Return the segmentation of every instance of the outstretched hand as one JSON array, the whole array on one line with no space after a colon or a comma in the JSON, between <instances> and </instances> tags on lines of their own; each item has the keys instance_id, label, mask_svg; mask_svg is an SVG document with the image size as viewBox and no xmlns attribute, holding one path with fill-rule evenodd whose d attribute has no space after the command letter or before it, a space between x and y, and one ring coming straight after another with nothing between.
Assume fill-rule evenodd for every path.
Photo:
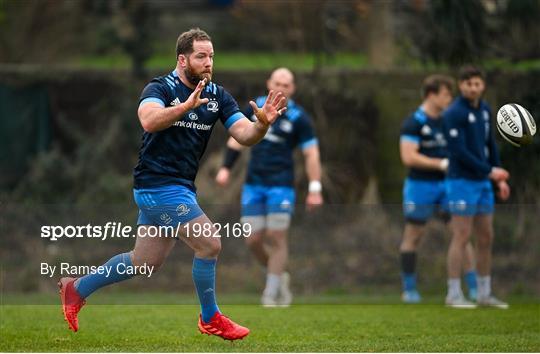
<instances>
[{"instance_id":1,"label":"outstretched hand","mask_svg":"<svg viewBox=\"0 0 540 354\"><path fill-rule=\"evenodd\" d=\"M195 109L201 105L209 102L209 98L200 98L201 93L204 88L206 84L206 79L205 77L202 81L201 79L195 89L188 98L183 104L184 104L187 110Z\"/></svg>"},{"instance_id":2,"label":"outstretched hand","mask_svg":"<svg viewBox=\"0 0 540 354\"><path fill-rule=\"evenodd\" d=\"M253 100L249 102L253 110L255 115L259 122L266 126L273 124L276 121L277 117L285 112L287 108L285 104L286 104L286 99L282 92L276 92L271 89L264 104L260 109Z\"/></svg>"}]
</instances>

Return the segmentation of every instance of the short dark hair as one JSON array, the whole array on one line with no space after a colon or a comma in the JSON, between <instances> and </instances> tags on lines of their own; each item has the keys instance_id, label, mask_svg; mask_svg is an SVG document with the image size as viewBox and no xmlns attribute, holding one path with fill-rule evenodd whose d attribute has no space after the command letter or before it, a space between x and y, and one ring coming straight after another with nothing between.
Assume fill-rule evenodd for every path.
<instances>
[{"instance_id":1,"label":"short dark hair","mask_svg":"<svg viewBox=\"0 0 540 354\"><path fill-rule=\"evenodd\" d=\"M176 59L181 54L191 54L193 51L193 41L211 41L211 37L204 31L199 28L193 28L188 31L184 32L180 34L177 40L176 47Z\"/></svg>"},{"instance_id":2,"label":"short dark hair","mask_svg":"<svg viewBox=\"0 0 540 354\"><path fill-rule=\"evenodd\" d=\"M431 93L437 94L442 87L446 87L451 93L454 88L454 80L450 77L445 75L435 74L429 76L424 79L422 87L422 97L425 98Z\"/></svg>"},{"instance_id":3,"label":"short dark hair","mask_svg":"<svg viewBox=\"0 0 540 354\"><path fill-rule=\"evenodd\" d=\"M483 71L480 68L473 65L466 65L462 67L461 67L459 71L458 77L459 81L463 81L468 80L474 77L478 77L482 79L483 80L485 80L485 76Z\"/></svg>"}]
</instances>

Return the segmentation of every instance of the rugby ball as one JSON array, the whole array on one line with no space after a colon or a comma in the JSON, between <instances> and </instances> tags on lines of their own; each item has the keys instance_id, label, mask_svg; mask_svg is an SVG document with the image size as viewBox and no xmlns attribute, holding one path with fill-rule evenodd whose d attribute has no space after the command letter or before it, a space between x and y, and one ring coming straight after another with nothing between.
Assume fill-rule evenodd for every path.
<instances>
[{"instance_id":1,"label":"rugby ball","mask_svg":"<svg viewBox=\"0 0 540 354\"><path fill-rule=\"evenodd\" d=\"M531 143L536 132L536 124L534 119L530 113L520 105L513 103L502 105L497 114L497 129L503 138L513 145L519 147L523 145L527 145Z\"/></svg>"}]
</instances>

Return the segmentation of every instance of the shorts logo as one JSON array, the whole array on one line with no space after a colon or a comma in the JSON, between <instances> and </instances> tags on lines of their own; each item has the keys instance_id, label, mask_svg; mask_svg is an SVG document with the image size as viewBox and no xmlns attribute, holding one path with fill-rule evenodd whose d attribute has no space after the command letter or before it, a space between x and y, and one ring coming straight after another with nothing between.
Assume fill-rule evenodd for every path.
<instances>
[{"instance_id":1,"label":"shorts logo","mask_svg":"<svg viewBox=\"0 0 540 354\"><path fill-rule=\"evenodd\" d=\"M468 118L469 123L474 123L476 122L476 118L473 113L469 113Z\"/></svg>"},{"instance_id":2,"label":"shorts logo","mask_svg":"<svg viewBox=\"0 0 540 354\"><path fill-rule=\"evenodd\" d=\"M191 112L188 114L188 118L193 121L197 120L198 118L197 114L193 112Z\"/></svg>"},{"instance_id":3,"label":"shorts logo","mask_svg":"<svg viewBox=\"0 0 540 354\"><path fill-rule=\"evenodd\" d=\"M184 204L180 204L176 209L177 214L178 216L182 216L186 215L190 212L190 208L186 205Z\"/></svg>"},{"instance_id":4,"label":"shorts logo","mask_svg":"<svg viewBox=\"0 0 540 354\"><path fill-rule=\"evenodd\" d=\"M216 112L219 110L219 105L217 101L209 101L207 104L207 110L215 113Z\"/></svg>"},{"instance_id":5,"label":"shorts logo","mask_svg":"<svg viewBox=\"0 0 540 354\"><path fill-rule=\"evenodd\" d=\"M406 202L405 205L405 210L407 213L411 213L415 211L416 210L416 206L414 202Z\"/></svg>"},{"instance_id":6,"label":"shorts logo","mask_svg":"<svg viewBox=\"0 0 540 354\"><path fill-rule=\"evenodd\" d=\"M160 215L160 220L166 224L170 224L168 223L172 222L172 218L166 213L164 213Z\"/></svg>"},{"instance_id":7,"label":"shorts logo","mask_svg":"<svg viewBox=\"0 0 540 354\"><path fill-rule=\"evenodd\" d=\"M456 138L458 135L458 130L456 129L450 129L449 134L451 137Z\"/></svg>"},{"instance_id":8,"label":"shorts logo","mask_svg":"<svg viewBox=\"0 0 540 354\"><path fill-rule=\"evenodd\" d=\"M465 200L459 200L455 202L451 202L455 208L455 210L460 211L465 211L467 208L467 204Z\"/></svg>"}]
</instances>

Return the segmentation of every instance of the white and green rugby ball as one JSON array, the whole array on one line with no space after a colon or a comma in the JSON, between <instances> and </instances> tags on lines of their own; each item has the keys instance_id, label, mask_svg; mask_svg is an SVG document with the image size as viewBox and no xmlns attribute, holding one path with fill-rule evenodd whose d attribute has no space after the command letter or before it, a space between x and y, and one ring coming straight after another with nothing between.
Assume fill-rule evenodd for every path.
<instances>
[{"instance_id":1,"label":"white and green rugby ball","mask_svg":"<svg viewBox=\"0 0 540 354\"><path fill-rule=\"evenodd\" d=\"M514 146L520 147L523 145L527 145L531 143L536 132L536 124L534 119L530 113L523 107L514 103L502 105L497 114L497 128L502 137Z\"/></svg>"}]
</instances>

